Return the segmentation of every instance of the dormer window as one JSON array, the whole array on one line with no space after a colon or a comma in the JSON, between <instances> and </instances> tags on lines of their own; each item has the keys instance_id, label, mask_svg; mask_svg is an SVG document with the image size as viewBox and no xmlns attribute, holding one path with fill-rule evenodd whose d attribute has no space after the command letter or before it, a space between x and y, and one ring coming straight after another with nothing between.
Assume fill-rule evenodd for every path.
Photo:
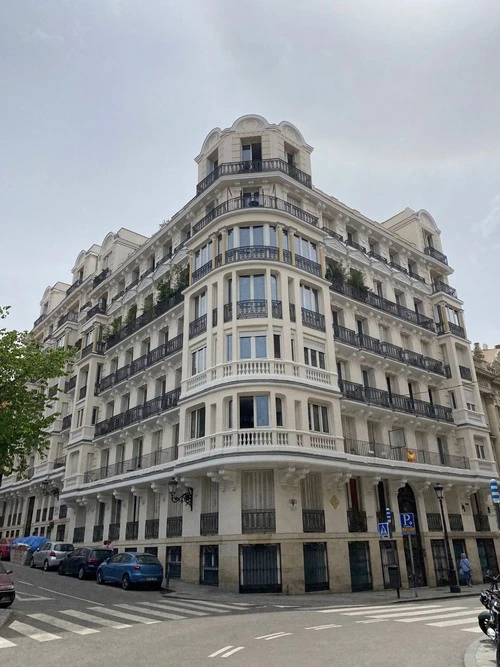
<instances>
[{"instance_id":1,"label":"dormer window","mask_svg":"<svg viewBox=\"0 0 500 667\"><path fill-rule=\"evenodd\" d=\"M291 146L286 143L284 146L285 160L289 166L297 166L298 162L298 152Z\"/></svg>"},{"instance_id":2,"label":"dormer window","mask_svg":"<svg viewBox=\"0 0 500 667\"><path fill-rule=\"evenodd\" d=\"M217 170L219 165L218 158L218 152L216 149L207 159L207 174L209 174Z\"/></svg>"},{"instance_id":3,"label":"dormer window","mask_svg":"<svg viewBox=\"0 0 500 667\"><path fill-rule=\"evenodd\" d=\"M84 271L85 270L81 269L78 274L78 279L80 282L83 281Z\"/></svg>"}]
</instances>

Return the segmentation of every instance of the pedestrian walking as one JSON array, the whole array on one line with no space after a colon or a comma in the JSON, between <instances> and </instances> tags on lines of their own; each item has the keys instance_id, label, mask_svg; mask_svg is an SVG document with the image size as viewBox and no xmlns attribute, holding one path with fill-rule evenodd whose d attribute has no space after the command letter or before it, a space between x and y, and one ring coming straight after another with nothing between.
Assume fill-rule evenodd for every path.
<instances>
[{"instance_id":1,"label":"pedestrian walking","mask_svg":"<svg viewBox=\"0 0 500 667\"><path fill-rule=\"evenodd\" d=\"M459 569L460 573L463 577L467 586L470 587L472 586L472 570L470 562L465 553L461 553L461 558L459 564Z\"/></svg>"}]
</instances>

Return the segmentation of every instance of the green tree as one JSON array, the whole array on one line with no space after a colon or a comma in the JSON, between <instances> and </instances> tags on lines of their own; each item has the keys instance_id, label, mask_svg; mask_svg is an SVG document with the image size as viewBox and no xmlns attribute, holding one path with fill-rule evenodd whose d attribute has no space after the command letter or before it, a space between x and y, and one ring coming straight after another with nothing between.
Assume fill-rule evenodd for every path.
<instances>
[{"instance_id":1,"label":"green tree","mask_svg":"<svg viewBox=\"0 0 500 667\"><path fill-rule=\"evenodd\" d=\"M60 349L43 349L28 333L0 328L0 474L6 475L26 468L28 455L35 452L43 453L47 446L47 429L57 417L56 413L45 417L46 409L53 405L53 398L47 396L48 381L66 374L65 366L74 353ZM0 320L6 319L9 307L0 307Z\"/></svg>"}]
</instances>

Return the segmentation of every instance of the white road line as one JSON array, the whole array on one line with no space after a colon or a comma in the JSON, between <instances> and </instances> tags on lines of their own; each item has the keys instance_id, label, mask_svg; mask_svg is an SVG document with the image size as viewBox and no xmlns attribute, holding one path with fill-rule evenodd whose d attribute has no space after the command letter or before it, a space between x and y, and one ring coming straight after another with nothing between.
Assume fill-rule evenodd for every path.
<instances>
[{"instance_id":1,"label":"white road line","mask_svg":"<svg viewBox=\"0 0 500 667\"><path fill-rule=\"evenodd\" d=\"M48 592L51 592L59 596L62 596L71 598L90 603L91 604L102 606L106 606L102 603L82 598L57 591L50 589L39 587L42 590L44 590Z\"/></svg>"},{"instance_id":2,"label":"white road line","mask_svg":"<svg viewBox=\"0 0 500 667\"><path fill-rule=\"evenodd\" d=\"M81 635L99 633L99 630L83 626L43 613L36 613L34 614L26 614L31 618L41 621L59 628L65 630Z\"/></svg>"},{"instance_id":3,"label":"white road line","mask_svg":"<svg viewBox=\"0 0 500 667\"><path fill-rule=\"evenodd\" d=\"M411 623L416 622L438 620L446 618L446 619L463 616L470 615L472 613L470 609L469 610L450 613L446 613L443 617L438 613L437 615L436 613L423 617L414 618L396 619L398 622L407 623Z\"/></svg>"},{"instance_id":4,"label":"white road line","mask_svg":"<svg viewBox=\"0 0 500 667\"><path fill-rule=\"evenodd\" d=\"M342 615L353 616L362 616L360 615L369 616L384 616L384 611L376 611L372 613L367 611L351 611L349 612L342 612ZM441 609L440 605L427 605L425 606L419 606L417 609ZM414 610L405 612L399 611L398 614L400 615L404 613L408 614L409 613L413 613L417 610L415 609ZM396 611L393 608L392 612ZM385 612L387 614L391 612Z\"/></svg>"},{"instance_id":5,"label":"white road line","mask_svg":"<svg viewBox=\"0 0 500 667\"><path fill-rule=\"evenodd\" d=\"M466 619L458 619L442 621L441 622L429 623L425 624L434 627L448 627L468 623L466 622L474 623L478 624L477 615ZM480 628L479 629L481 632Z\"/></svg>"},{"instance_id":6,"label":"white road line","mask_svg":"<svg viewBox=\"0 0 500 667\"><path fill-rule=\"evenodd\" d=\"M359 606L357 607L353 606L349 607L327 608L317 609L311 610L320 613L332 613L355 612L357 611L362 612L393 609L397 608L395 604L390 605L376 606L369 606L365 607ZM413 608L417 608L420 606L415 604L411 605L404 604L405 608L409 609Z\"/></svg>"},{"instance_id":7,"label":"white road line","mask_svg":"<svg viewBox=\"0 0 500 667\"><path fill-rule=\"evenodd\" d=\"M17 645L16 644L6 639L0 637L0 649L3 648L14 647Z\"/></svg>"},{"instance_id":8,"label":"white road line","mask_svg":"<svg viewBox=\"0 0 500 667\"><path fill-rule=\"evenodd\" d=\"M472 628L466 628L468 629L462 628L462 631L476 633L482 633L482 631L479 627L476 627Z\"/></svg>"},{"instance_id":9,"label":"white road line","mask_svg":"<svg viewBox=\"0 0 500 667\"><path fill-rule=\"evenodd\" d=\"M229 657L235 653L245 648L242 646L241 646L233 649L222 655L221 657L225 658Z\"/></svg>"},{"instance_id":10,"label":"white road line","mask_svg":"<svg viewBox=\"0 0 500 667\"><path fill-rule=\"evenodd\" d=\"M322 630L332 628L338 628L343 626L336 624L328 624L326 625L307 627L304 629L308 630L317 630L315 631Z\"/></svg>"},{"instance_id":11,"label":"white road line","mask_svg":"<svg viewBox=\"0 0 500 667\"><path fill-rule=\"evenodd\" d=\"M389 619L381 618L374 618L376 619L372 619L356 621L356 623L369 624L383 622L387 621Z\"/></svg>"},{"instance_id":12,"label":"white road line","mask_svg":"<svg viewBox=\"0 0 500 667\"><path fill-rule=\"evenodd\" d=\"M436 609L431 611L427 608L423 607L419 610L409 611L404 611L400 610L399 612L395 611L390 612L379 612L372 614L366 614L369 616L373 616L379 618L392 619L396 619L407 617L413 617L425 616L430 614L435 616L439 614L443 617L449 612L453 610L463 610L467 607L452 607ZM469 609L469 613L471 613Z\"/></svg>"},{"instance_id":13,"label":"white road line","mask_svg":"<svg viewBox=\"0 0 500 667\"><path fill-rule=\"evenodd\" d=\"M32 583L19 580L18 579L18 584L21 584L29 586L34 586L36 585Z\"/></svg>"},{"instance_id":14,"label":"white road line","mask_svg":"<svg viewBox=\"0 0 500 667\"><path fill-rule=\"evenodd\" d=\"M150 615L155 616L166 619L173 620L181 619L186 618L181 616L176 616L172 614L158 610L152 609L141 609L138 611L142 611ZM127 604L118 604L113 607L118 607L122 609L137 612L138 610L136 606Z\"/></svg>"},{"instance_id":15,"label":"white road line","mask_svg":"<svg viewBox=\"0 0 500 667\"><path fill-rule=\"evenodd\" d=\"M203 612L219 614L225 614L230 613L231 610L223 609L212 608L202 607L196 603L192 602L175 600L174 604L182 608L194 609L198 611Z\"/></svg>"},{"instance_id":16,"label":"white road line","mask_svg":"<svg viewBox=\"0 0 500 667\"><path fill-rule=\"evenodd\" d=\"M234 648L233 647L232 645L229 645L225 647L221 649L220 649L213 653L208 656L210 658L218 656L218 655L223 653L230 649Z\"/></svg>"},{"instance_id":17,"label":"white road line","mask_svg":"<svg viewBox=\"0 0 500 667\"><path fill-rule=\"evenodd\" d=\"M93 608L88 608L92 611L95 611L120 618L144 624L154 624L161 622L158 620L147 618L147 617L130 614L119 611L112 608L106 608L97 607Z\"/></svg>"},{"instance_id":18,"label":"white road line","mask_svg":"<svg viewBox=\"0 0 500 667\"><path fill-rule=\"evenodd\" d=\"M183 614L197 616L207 616L208 612L195 611L186 607L183 607L179 605L174 605L170 603L169 604L161 603L148 603L150 604L163 609L166 609ZM138 604L143 604L142 602Z\"/></svg>"},{"instance_id":19,"label":"white road line","mask_svg":"<svg viewBox=\"0 0 500 667\"><path fill-rule=\"evenodd\" d=\"M197 605L211 607L227 609L232 610L239 610L239 608L233 605L212 602L210 601L199 600L193 599L194 600L187 599L165 598L165 600L176 602L181 602L192 603Z\"/></svg>"},{"instance_id":20,"label":"white road line","mask_svg":"<svg viewBox=\"0 0 500 667\"><path fill-rule=\"evenodd\" d=\"M275 639L284 637L292 634L293 633L278 632L267 635L261 636L254 638L256 640L262 640L260 639L267 641Z\"/></svg>"},{"instance_id":21,"label":"white road line","mask_svg":"<svg viewBox=\"0 0 500 667\"><path fill-rule=\"evenodd\" d=\"M165 609L165 606L159 603L141 602L136 603L142 606L152 607L160 609ZM173 620L183 620L189 618L186 616L175 614L167 613L163 612L165 616ZM149 613L148 609L144 609L145 613Z\"/></svg>"},{"instance_id":22,"label":"white road line","mask_svg":"<svg viewBox=\"0 0 500 667\"><path fill-rule=\"evenodd\" d=\"M92 623L100 625L117 629L123 629L127 628L132 627L131 625L117 622L110 619L99 618L94 615L89 614L76 610L70 609L68 610L61 610L60 613L64 614L83 620L92 622Z\"/></svg>"},{"instance_id":23,"label":"white road line","mask_svg":"<svg viewBox=\"0 0 500 667\"><path fill-rule=\"evenodd\" d=\"M47 632L41 631L34 627L30 625L17 621L13 621L9 626L9 628L15 631L36 641L41 642L45 642L54 640L61 639L61 637Z\"/></svg>"}]
</instances>

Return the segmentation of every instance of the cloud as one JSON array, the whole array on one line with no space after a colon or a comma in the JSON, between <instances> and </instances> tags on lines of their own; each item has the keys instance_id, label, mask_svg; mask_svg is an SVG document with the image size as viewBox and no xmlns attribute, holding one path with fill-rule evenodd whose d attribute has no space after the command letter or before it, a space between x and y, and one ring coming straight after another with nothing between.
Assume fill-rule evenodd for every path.
<instances>
[{"instance_id":1,"label":"cloud","mask_svg":"<svg viewBox=\"0 0 500 667\"><path fill-rule=\"evenodd\" d=\"M500 228L500 195L496 195L490 202L489 210L485 218L475 224L472 231L479 233L483 239L487 239ZM494 247L497 248L498 244Z\"/></svg>"}]
</instances>

